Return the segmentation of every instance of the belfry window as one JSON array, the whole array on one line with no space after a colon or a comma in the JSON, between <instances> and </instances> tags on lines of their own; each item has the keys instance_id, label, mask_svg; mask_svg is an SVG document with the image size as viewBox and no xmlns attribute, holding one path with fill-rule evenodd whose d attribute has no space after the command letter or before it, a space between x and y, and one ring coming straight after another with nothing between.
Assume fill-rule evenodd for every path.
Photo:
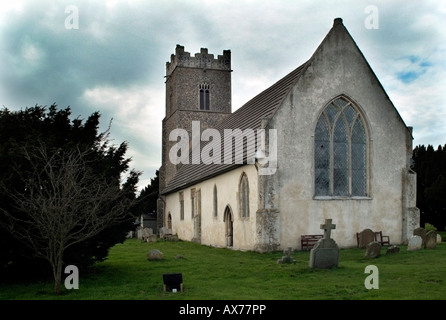
<instances>
[{"instance_id":1,"label":"belfry window","mask_svg":"<svg viewBox=\"0 0 446 320\"><path fill-rule=\"evenodd\" d=\"M367 154L367 136L365 122L357 107L345 97L339 97L330 102L318 119L315 131L314 140L315 184L315 196L332 196L337 197L368 196L367 178L368 180L367 165L368 161Z\"/></svg>"},{"instance_id":2,"label":"belfry window","mask_svg":"<svg viewBox=\"0 0 446 320\"><path fill-rule=\"evenodd\" d=\"M208 84L204 83L199 85L199 90L200 110L210 110L210 87Z\"/></svg>"}]
</instances>

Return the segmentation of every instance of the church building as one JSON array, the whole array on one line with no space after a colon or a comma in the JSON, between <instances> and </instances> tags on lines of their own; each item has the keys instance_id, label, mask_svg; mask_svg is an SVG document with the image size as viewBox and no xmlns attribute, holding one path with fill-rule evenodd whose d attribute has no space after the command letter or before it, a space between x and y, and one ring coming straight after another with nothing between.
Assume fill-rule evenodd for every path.
<instances>
[{"instance_id":1,"label":"church building","mask_svg":"<svg viewBox=\"0 0 446 320\"><path fill-rule=\"evenodd\" d=\"M166 67L166 113L162 125L162 165L159 172L160 192L158 203L158 218L163 227L168 228L182 240L198 242L205 245L263 252L289 248L301 250L300 235L324 233L319 226L330 218L336 226L331 235L340 248L355 247L357 243L356 233L368 228L389 236L391 244L404 244L419 225L419 211L416 207L416 173L410 169L412 153L412 128L407 126L341 19L336 18L331 29L310 58L281 79L233 112L231 104L231 53L228 49L216 57L203 48L193 56L178 44Z\"/></svg>"}]
</instances>

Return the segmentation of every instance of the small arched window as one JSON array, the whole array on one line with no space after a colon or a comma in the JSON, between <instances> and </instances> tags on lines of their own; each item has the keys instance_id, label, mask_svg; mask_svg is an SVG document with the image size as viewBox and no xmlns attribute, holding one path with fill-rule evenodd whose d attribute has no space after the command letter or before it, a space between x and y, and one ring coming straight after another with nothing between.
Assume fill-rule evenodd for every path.
<instances>
[{"instance_id":1,"label":"small arched window","mask_svg":"<svg viewBox=\"0 0 446 320\"><path fill-rule=\"evenodd\" d=\"M209 84L203 83L199 85L199 94L200 110L210 110L210 88Z\"/></svg>"},{"instance_id":2,"label":"small arched window","mask_svg":"<svg viewBox=\"0 0 446 320\"><path fill-rule=\"evenodd\" d=\"M318 119L315 131L314 140L315 182L315 196L368 196L367 179L367 134L364 119L360 112L358 107L345 97L338 97L329 103L325 108Z\"/></svg>"},{"instance_id":3,"label":"small arched window","mask_svg":"<svg viewBox=\"0 0 446 320\"><path fill-rule=\"evenodd\" d=\"M184 220L184 194L182 190L181 192L179 192L180 211L180 220Z\"/></svg>"},{"instance_id":4,"label":"small arched window","mask_svg":"<svg viewBox=\"0 0 446 320\"><path fill-rule=\"evenodd\" d=\"M172 229L172 217L170 211L168 214L167 227L168 229Z\"/></svg>"},{"instance_id":5,"label":"small arched window","mask_svg":"<svg viewBox=\"0 0 446 320\"><path fill-rule=\"evenodd\" d=\"M213 207L214 217L217 217L218 215L218 202L217 193L217 189L216 185L214 185L213 196Z\"/></svg>"},{"instance_id":6,"label":"small arched window","mask_svg":"<svg viewBox=\"0 0 446 320\"><path fill-rule=\"evenodd\" d=\"M249 186L247 174L243 173L240 180L239 189L239 194L240 212L240 216L243 217L249 217Z\"/></svg>"}]
</instances>

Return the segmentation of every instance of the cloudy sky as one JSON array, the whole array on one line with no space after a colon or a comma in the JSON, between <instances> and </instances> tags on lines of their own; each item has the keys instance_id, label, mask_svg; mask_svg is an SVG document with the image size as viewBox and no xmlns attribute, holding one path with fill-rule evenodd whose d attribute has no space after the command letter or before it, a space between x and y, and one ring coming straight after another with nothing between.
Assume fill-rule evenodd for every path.
<instances>
[{"instance_id":1,"label":"cloudy sky","mask_svg":"<svg viewBox=\"0 0 446 320\"><path fill-rule=\"evenodd\" d=\"M204 47L216 56L228 48L232 54L232 101L233 111L304 62L310 57L332 26L334 18L340 17L363 53L407 125L414 127L414 146L422 144L436 146L446 144L446 1L388 0L294 1L278 0L189 0L185 1L169 0L50 1L42 0L0 1L0 106L13 110L40 105L56 104L61 108L71 107L73 116L85 119L95 111L101 112L101 131L105 130L113 117L111 136L117 145L126 140L129 144L128 156L132 157L131 167L144 172L140 180L140 187L146 186L161 164L161 122L164 116L164 85L165 65L179 43L192 55Z\"/></svg>"}]
</instances>

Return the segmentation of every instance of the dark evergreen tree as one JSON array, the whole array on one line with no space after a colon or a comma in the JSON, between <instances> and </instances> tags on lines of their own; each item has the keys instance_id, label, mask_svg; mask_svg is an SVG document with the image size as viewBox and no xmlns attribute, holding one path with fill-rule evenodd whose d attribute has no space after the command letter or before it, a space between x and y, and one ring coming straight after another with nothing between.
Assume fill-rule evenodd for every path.
<instances>
[{"instance_id":1,"label":"dark evergreen tree","mask_svg":"<svg viewBox=\"0 0 446 320\"><path fill-rule=\"evenodd\" d=\"M432 145L425 146L420 144L414 148L413 155L413 169L417 174L417 206L420 210L420 223L423 227L427 222L433 225L439 230L446 230L446 145L442 147L440 144L435 151Z\"/></svg>"},{"instance_id":2,"label":"dark evergreen tree","mask_svg":"<svg viewBox=\"0 0 446 320\"><path fill-rule=\"evenodd\" d=\"M143 188L140 193L138 197L138 203L135 209L135 213L139 215L144 214L151 214L156 213L157 206L157 202L159 191L159 170L156 170L155 177L151 179L150 184Z\"/></svg>"},{"instance_id":3,"label":"dark evergreen tree","mask_svg":"<svg viewBox=\"0 0 446 320\"><path fill-rule=\"evenodd\" d=\"M49 107L37 106L14 112L5 108L0 111L0 224L6 227L0 234L0 270L2 275L11 275L13 271L21 277L32 274L40 276L48 273L48 263L41 259L36 258L36 252L28 246L24 245L20 238L14 237L14 228L11 229L11 216L14 223L30 222L29 212L20 211L17 202L26 199L26 193L31 191L36 178L36 172L43 172L38 178L40 188L46 188L53 182L48 173L49 164L40 158L25 157L38 150L44 150L46 155L52 159L60 158L63 162L66 155L83 154L82 162L88 170L84 175L90 174L91 181L102 181L104 185L116 187L120 204L125 200L136 200L136 187L140 173L134 170L129 170L130 159L125 156L128 146L126 141L117 146L109 144L109 129L102 133L98 132L100 116L99 112L95 112L84 121L79 118L71 120L71 108L59 109L55 104ZM134 206L129 204L125 210L128 216L117 224L112 224L98 233L71 246L64 252L63 261L65 265L73 264L82 269L107 258L109 247L125 240L128 231L132 229L135 215L133 214ZM107 216L114 204L101 207L103 217ZM125 182L121 184L121 174L130 171ZM85 210L90 210L86 203Z\"/></svg>"}]
</instances>

